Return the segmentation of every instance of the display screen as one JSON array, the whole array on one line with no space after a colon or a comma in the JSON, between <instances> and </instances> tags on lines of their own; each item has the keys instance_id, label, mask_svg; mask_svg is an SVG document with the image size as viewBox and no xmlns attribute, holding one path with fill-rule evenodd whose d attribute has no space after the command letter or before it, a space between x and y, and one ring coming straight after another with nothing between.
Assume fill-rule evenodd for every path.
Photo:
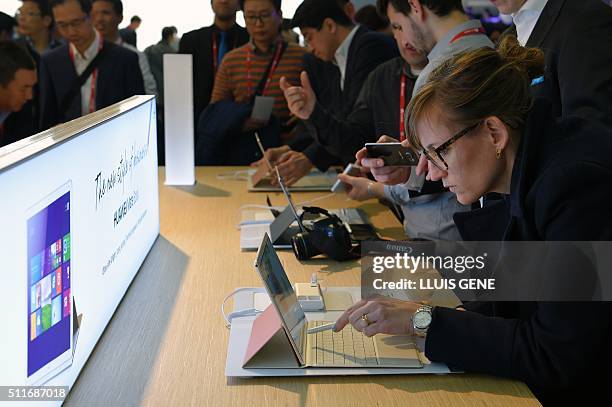
<instances>
[{"instance_id":1,"label":"display screen","mask_svg":"<svg viewBox=\"0 0 612 407\"><path fill-rule=\"evenodd\" d=\"M303 337L303 330L306 322L306 318L302 308L298 301L292 286L269 238L266 234L259 253L258 270L268 291L271 300L277 309L284 324L290 333L293 340L297 348L296 350L301 353Z\"/></svg>"},{"instance_id":2,"label":"display screen","mask_svg":"<svg viewBox=\"0 0 612 407\"><path fill-rule=\"evenodd\" d=\"M37 212L27 220L28 296L28 313L27 317L28 335L28 356L27 371L29 377L63 354L71 348L71 259L70 208L70 192L68 191Z\"/></svg>"}]
</instances>

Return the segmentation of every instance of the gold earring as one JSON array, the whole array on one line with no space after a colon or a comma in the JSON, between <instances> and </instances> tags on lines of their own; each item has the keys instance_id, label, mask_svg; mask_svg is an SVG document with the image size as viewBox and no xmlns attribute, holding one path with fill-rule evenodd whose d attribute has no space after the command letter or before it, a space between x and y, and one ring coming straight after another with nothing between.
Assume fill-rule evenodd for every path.
<instances>
[{"instance_id":1,"label":"gold earring","mask_svg":"<svg viewBox=\"0 0 612 407\"><path fill-rule=\"evenodd\" d=\"M496 157L498 160L501 159L502 151L501 149L497 149L496 152Z\"/></svg>"}]
</instances>

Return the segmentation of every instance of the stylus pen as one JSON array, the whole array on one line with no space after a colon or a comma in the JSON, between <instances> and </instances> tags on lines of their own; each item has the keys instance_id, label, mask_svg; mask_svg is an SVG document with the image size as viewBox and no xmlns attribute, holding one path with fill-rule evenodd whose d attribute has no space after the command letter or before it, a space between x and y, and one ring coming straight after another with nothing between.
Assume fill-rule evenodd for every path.
<instances>
[{"instance_id":1,"label":"stylus pen","mask_svg":"<svg viewBox=\"0 0 612 407\"><path fill-rule=\"evenodd\" d=\"M334 330L335 328L335 323L331 323L329 324L323 325L321 326L308 329L308 334L313 334L324 331L329 330Z\"/></svg>"},{"instance_id":2,"label":"stylus pen","mask_svg":"<svg viewBox=\"0 0 612 407\"><path fill-rule=\"evenodd\" d=\"M259 136L257 132L255 132L255 135L256 141L261 152L264 160L266 163L271 174L273 172L273 168L270 162L265 155L265 150Z\"/></svg>"}]
</instances>

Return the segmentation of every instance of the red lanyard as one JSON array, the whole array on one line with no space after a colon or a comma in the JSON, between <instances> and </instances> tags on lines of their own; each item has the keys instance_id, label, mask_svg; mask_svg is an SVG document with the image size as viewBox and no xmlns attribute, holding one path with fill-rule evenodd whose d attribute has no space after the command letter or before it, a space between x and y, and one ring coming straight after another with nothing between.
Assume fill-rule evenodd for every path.
<instances>
[{"instance_id":1,"label":"red lanyard","mask_svg":"<svg viewBox=\"0 0 612 407\"><path fill-rule=\"evenodd\" d=\"M463 31L459 33L451 39L450 44L454 43L455 42L464 37L473 35L482 34L486 34L486 30L482 27L478 27L476 28L471 28Z\"/></svg>"},{"instance_id":2,"label":"red lanyard","mask_svg":"<svg viewBox=\"0 0 612 407\"><path fill-rule=\"evenodd\" d=\"M91 85L89 105L89 113L93 113L95 110L96 88L97 84L96 85L97 79L97 68L92 71L91 77ZM69 47L69 54L72 62L76 70L74 50L72 44ZM103 45L103 39L100 35L99 41L99 45L98 52L102 51Z\"/></svg>"},{"instance_id":3,"label":"red lanyard","mask_svg":"<svg viewBox=\"0 0 612 407\"><path fill-rule=\"evenodd\" d=\"M401 75L400 96L400 111L399 109L400 117L400 141L406 140L405 127L405 119L406 97L406 89L407 75L402 71Z\"/></svg>"},{"instance_id":4,"label":"red lanyard","mask_svg":"<svg viewBox=\"0 0 612 407\"><path fill-rule=\"evenodd\" d=\"M217 74L216 73L218 69L218 52L217 33L213 31L212 40L213 61L213 74Z\"/></svg>"},{"instance_id":5,"label":"red lanyard","mask_svg":"<svg viewBox=\"0 0 612 407\"><path fill-rule=\"evenodd\" d=\"M262 92L262 96L265 95L269 87L274 73L279 63L281 58L282 48L282 42L279 42L276 47L273 61L271 65L270 69L264 88ZM247 51L247 89L250 96L252 91L251 72L251 58L252 60L251 51L250 46Z\"/></svg>"}]
</instances>

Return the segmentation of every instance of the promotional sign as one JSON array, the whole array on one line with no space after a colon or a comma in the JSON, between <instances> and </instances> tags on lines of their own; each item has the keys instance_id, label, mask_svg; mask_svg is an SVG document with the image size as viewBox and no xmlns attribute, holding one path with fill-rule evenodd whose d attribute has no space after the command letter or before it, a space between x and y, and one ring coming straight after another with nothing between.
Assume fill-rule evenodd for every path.
<instances>
[{"instance_id":1,"label":"promotional sign","mask_svg":"<svg viewBox=\"0 0 612 407\"><path fill-rule=\"evenodd\" d=\"M0 296L0 398L4 401L47 401L54 405L63 398L76 379L159 233L159 213L155 99L150 97L138 96L0 150L0 249L3 265L0 269L3 292ZM54 390L33 392L34 387L20 386L45 386L38 389Z\"/></svg>"}]
</instances>

